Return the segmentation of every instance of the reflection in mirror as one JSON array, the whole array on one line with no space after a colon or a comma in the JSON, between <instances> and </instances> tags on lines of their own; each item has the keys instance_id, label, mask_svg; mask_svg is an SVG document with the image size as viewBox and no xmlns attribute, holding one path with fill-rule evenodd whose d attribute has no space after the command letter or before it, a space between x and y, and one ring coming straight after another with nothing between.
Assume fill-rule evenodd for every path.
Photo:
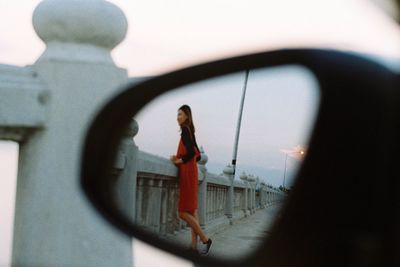
<instances>
[{"instance_id":1,"label":"reflection in mirror","mask_svg":"<svg viewBox=\"0 0 400 267\"><path fill-rule=\"evenodd\" d=\"M114 179L115 198L120 208L136 225L160 238L181 246L190 253L197 249L196 253L205 254L207 247L203 242L211 239L212 245L207 257L218 257L224 260L234 260L248 256L268 235L270 227L279 215L283 202L292 189L296 173L307 151L307 143L317 111L319 99L318 83L312 73L302 66L286 66L245 71L210 79L184 86L163 94L149 103L133 117L132 124L121 141L110 179ZM183 105L190 106L191 114Z\"/></svg>"}]
</instances>

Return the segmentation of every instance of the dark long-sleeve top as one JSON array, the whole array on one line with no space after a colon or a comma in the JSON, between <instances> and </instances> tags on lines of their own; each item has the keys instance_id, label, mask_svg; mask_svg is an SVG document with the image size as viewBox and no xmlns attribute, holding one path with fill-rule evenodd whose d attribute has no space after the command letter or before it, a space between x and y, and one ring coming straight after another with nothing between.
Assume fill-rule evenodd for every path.
<instances>
[{"instance_id":1,"label":"dark long-sleeve top","mask_svg":"<svg viewBox=\"0 0 400 267\"><path fill-rule=\"evenodd\" d=\"M195 147L199 150L199 149L196 142L195 136L193 134L193 140L191 139L190 134L188 127L184 126L186 127L182 127L182 130L181 135L183 143L186 149L186 154L183 156L181 158L183 162L184 163L185 163L194 157L195 153L194 148ZM197 157L196 161L200 161L200 157L201 156Z\"/></svg>"}]
</instances>

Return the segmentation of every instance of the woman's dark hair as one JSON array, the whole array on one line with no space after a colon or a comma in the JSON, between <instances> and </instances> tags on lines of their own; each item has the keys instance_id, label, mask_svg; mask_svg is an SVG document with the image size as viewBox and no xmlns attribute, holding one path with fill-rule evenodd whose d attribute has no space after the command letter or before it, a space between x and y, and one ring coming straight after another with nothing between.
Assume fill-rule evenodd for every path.
<instances>
[{"instance_id":1,"label":"woman's dark hair","mask_svg":"<svg viewBox=\"0 0 400 267\"><path fill-rule=\"evenodd\" d=\"M194 127L192 115L191 109L188 105L184 104L186 105L182 105L178 110L182 110L188 118L186 120L182 125L181 127L188 126L191 131L191 134L194 135L195 131L195 127Z\"/></svg>"}]
</instances>

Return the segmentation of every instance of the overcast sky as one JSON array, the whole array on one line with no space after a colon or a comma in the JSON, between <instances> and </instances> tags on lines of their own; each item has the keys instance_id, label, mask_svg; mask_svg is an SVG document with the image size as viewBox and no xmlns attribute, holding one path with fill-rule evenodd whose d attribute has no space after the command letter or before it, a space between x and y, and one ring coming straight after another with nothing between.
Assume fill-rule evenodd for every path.
<instances>
[{"instance_id":1,"label":"overcast sky","mask_svg":"<svg viewBox=\"0 0 400 267\"><path fill-rule=\"evenodd\" d=\"M259 0L255 1L209 0L198 1L176 0L163 1L157 0L135 1L111 0L123 9L128 19L129 30L125 41L112 52L116 64L127 69L130 76L152 75L195 63L236 54L285 47L308 46L321 46L381 55L390 60L400 58L400 34L398 26L367 0L345 0L325 1L315 0L293 1L289 0L273 1ZM0 63L21 66L34 63L46 47L36 35L31 24L32 11L40 0L0 0ZM0 146L0 237L0 266L9 264L15 186L17 147L13 144L2 142ZM186 100L180 100L170 106L166 126L169 131L177 130L175 117L177 107L184 101L192 104L198 132L198 141L203 145L210 160L220 161L226 164L225 158L229 159L231 155L230 148L222 152L218 145L230 146L233 140L232 129L225 131L231 135L224 144L208 138L206 131L222 121L208 119L204 112L208 112L187 97ZM233 105L227 105L231 110L226 117L229 127L233 127L237 114L238 98L240 91L240 86L229 94ZM149 263L153 257L142 257L146 252L139 247L135 250L137 266L146 266L145 259L150 266L156 266L157 262ZM252 131L251 125L258 125L249 118L251 112L248 105L243 117L243 137ZM145 142L140 141L147 129L143 120L137 137L138 145L146 150ZM175 151L178 137L175 131L171 137L170 147L160 152ZM257 90L252 90L249 82L248 102ZM238 160L257 160L239 155ZM243 138L243 147L251 147L256 144L245 143ZM273 127L268 127L268 132L276 128L276 122ZM302 117L307 118L307 110ZM239 153L246 153L242 148Z\"/></svg>"}]
</instances>

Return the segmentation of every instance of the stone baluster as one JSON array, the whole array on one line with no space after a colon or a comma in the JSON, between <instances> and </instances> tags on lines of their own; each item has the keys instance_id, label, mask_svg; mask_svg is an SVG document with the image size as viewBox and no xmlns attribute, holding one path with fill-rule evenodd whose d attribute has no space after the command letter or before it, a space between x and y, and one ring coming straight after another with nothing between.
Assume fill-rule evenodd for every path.
<instances>
[{"instance_id":1,"label":"stone baluster","mask_svg":"<svg viewBox=\"0 0 400 267\"><path fill-rule=\"evenodd\" d=\"M275 203L274 202L275 190L274 188L271 188L271 204Z\"/></svg>"},{"instance_id":2,"label":"stone baluster","mask_svg":"<svg viewBox=\"0 0 400 267\"><path fill-rule=\"evenodd\" d=\"M155 181L155 185L153 189L154 193L153 194L154 196L152 200L152 206L153 208L149 210L149 212L153 211L153 231L157 233L160 232L161 223L162 203L162 198L161 200L162 195L163 181L162 179L158 179Z\"/></svg>"},{"instance_id":3,"label":"stone baluster","mask_svg":"<svg viewBox=\"0 0 400 267\"><path fill-rule=\"evenodd\" d=\"M214 186L212 185L210 185L209 190L210 195L209 202L209 208L210 220L213 220L214 218L213 199L214 201Z\"/></svg>"},{"instance_id":4,"label":"stone baluster","mask_svg":"<svg viewBox=\"0 0 400 267\"><path fill-rule=\"evenodd\" d=\"M263 199L263 203L265 209L266 208L268 203L267 197L268 195L267 196L268 189L265 183L263 186L264 201Z\"/></svg>"},{"instance_id":5,"label":"stone baluster","mask_svg":"<svg viewBox=\"0 0 400 267\"><path fill-rule=\"evenodd\" d=\"M166 234L167 232L167 228L168 208L167 203L168 205L168 192L170 189L167 181L162 181L161 192L161 203L160 228L160 233L162 234Z\"/></svg>"},{"instance_id":6,"label":"stone baluster","mask_svg":"<svg viewBox=\"0 0 400 267\"><path fill-rule=\"evenodd\" d=\"M207 205L206 204L207 216L207 222L211 220L211 187L209 184L207 187L207 197L206 201Z\"/></svg>"},{"instance_id":7,"label":"stone baluster","mask_svg":"<svg viewBox=\"0 0 400 267\"><path fill-rule=\"evenodd\" d=\"M168 230L169 233L175 233L175 232L180 230L181 220L179 219L178 210L178 198L179 200L178 192L179 184L174 182L170 182L169 184L168 205L167 226L169 227ZM174 207L172 208L169 207Z\"/></svg>"},{"instance_id":8,"label":"stone baluster","mask_svg":"<svg viewBox=\"0 0 400 267\"><path fill-rule=\"evenodd\" d=\"M136 204L136 209L135 214L136 212L135 220L136 224L140 225L144 225L145 224L144 220L143 209L142 210L143 202L144 184L144 180L145 179L141 178L137 180Z\"/></svg>"},{"instance_id":9,"label":"stone baluster","mask_svg":"<svg viewBox=\"0 0 400 267\"><path fill-rule=\"evenodd\" d=\"M217 218L218 216L218 211L217 198L218 188L217 186L213 186L213 214L214 214L213 219Z\"/></svg>"},{"instance_id":10,"label":"stone baluster","mask_svg":"<svg viewBox=\"0 0 400 267\"><path fill-rule=\"evenodd\" d=\"M268 188L266 183L264 186L265 201L264 204L265 207L269 206L268 205Z\"/></svg>"},{"instance_id":11,"label":"stone baluster","mask_svg":"<svg viewBox=\"0 0 400 267\"><path fill-rule=\"evenodd\" d=\"M220 206L221 194L222 192L221 187L218 186L216 189L216 212L217 216L215 217L219 217L220 215Z\"/></svg>"},{"instance_id":12,"label":"stone baluster","mask_svg":"<svg viewBox=\"0 0 400 267\"><path fill-rule=\"evenodd\" d=\"M151 204L153 190L152 189L154 186L154 182L156 182L152 179L145 179L144 184L143 198L142 200L143 204L143 208L142 210L144 218L144 226L147 230L151 231L152 219L152 214L148 211L152 209L151 208L152 202Z\"/></svg>"},{"instance_id":13,"label":"stone baluster","mask_svg":"<svg viewBox=\"0 0 400 267\"><path fill-rule=\"evenodd\" d=\"M218 188L217 186L213 186L213 198L212 203L213 215L213 219L217 218L218 214L217 205L217 198Z\"/></svg>"}]
</instances>

